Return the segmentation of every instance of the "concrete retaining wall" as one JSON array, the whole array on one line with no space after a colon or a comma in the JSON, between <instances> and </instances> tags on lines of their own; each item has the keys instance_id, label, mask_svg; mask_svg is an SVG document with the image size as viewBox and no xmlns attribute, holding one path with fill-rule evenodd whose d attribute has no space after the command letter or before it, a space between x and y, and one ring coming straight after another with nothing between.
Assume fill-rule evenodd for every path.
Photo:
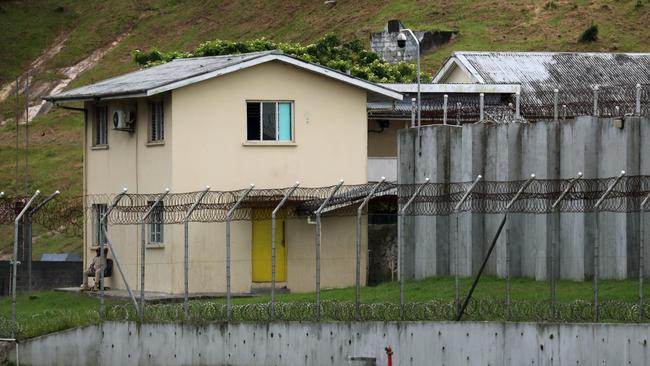
<instances>
[{"instance_id":1,"label":"concrete retaining wall","mask_svg":"<svg viewBox=\"0 0 650 366\"><path fill-rule=\"evenodd\" d=\"M624 170L630 175L650 175L650 122L648 118L626 117L622 128L615 127L612 119L580 118L559 123L507 124L498 125L470 124L461 127L429 126L422 128L421 156L417 151L417 131L410 129L401 130L398 139L398 181L404 183L422 182L427 176L435 183L472 181L479 174L492 181L524 180L533 172L541 179L572 178L581 170L586 178L614 177ZM581 280L589 279L593 273L593 247L596 235L600 235L601 255L601 278L621 279L638 277L638 259L640 214L610 213L604 212L597 216L593 213L531 214L511 214L487 268L487 273L503 276L505 270L504 241L507 233L511 244L511 275L547 279L549 264L548 252L555 232L559 229L559 273L562 278ZM407 277L423 278L428 276L453 274L451 250L457 245L460 252L460 275L468 276L477 272L502 215L464 213L459 216L457 234L455 216L410 217L405 220L405 273ZM647 274L650 275L650 245L645 252ZM646 242L650 243L650 230L646 230Z\"/></svg>"},{"instance_id":2,"label":"concrete retaining wall","mask_svg":"<svg viewBox=\"0 0 650 366\"><path fill-rule=\"evenodd\" d=\"M214 324L203 326L172 324L144 325L113 322L54 334L21 342L19 348L21 365L209 365L347 365L350 357L375 357L378 366L387 364L384 348L390 345L394 351L395 365L645 365L650 363L650 326L618 324L546 324L489 322L437 323L412 322L322 323Z\"/></svg>"}]
</instances>

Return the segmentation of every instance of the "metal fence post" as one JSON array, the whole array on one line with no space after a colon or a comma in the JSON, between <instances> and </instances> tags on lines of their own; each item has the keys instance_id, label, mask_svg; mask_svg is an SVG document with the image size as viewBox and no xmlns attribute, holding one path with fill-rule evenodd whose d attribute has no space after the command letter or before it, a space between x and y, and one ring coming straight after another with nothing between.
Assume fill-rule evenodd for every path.
<instances>
[{"instance_id":1,"label":"metal fence post","mask_svg":"<svg viewBox=\"0 0 650 366\"><path fill-rule=\"evenodd\" d=\"M251 184L249 188L242 194L235 203L229 210L226 215L226 264L227 310L227 320L230 321L232 312L232 302L231 279L231 221L235 211L249 194L255 186L254 184Z\"/></svg>"},{"instance_id":2,"label":"metal fence post","mask_svg":"<svg viewBox=\"0 0 650 366\"><path fill-rule=\"evenodd\" d=\"M553 225L554 229L552 236L551 247L549 251L550 263L549 279L550 287L551 309L551 318L553 321L556 317L556 283L557 277L556 266L556 256L558 248L560 231L559 228L560 223L559 210L559 204L582 176L582 172L578 172L576 177L571 179L568 186L551 206L552 211L557 215L557 225Z\"/></svg>"},{"instance_id":3,"label":"metal fence post","mask_svg":"<svg viewBox=\"0 0 650 366\"><path fill-rule=\"evenodd\" d=\"M318 322L320 319L320 307L321 303L320 282L320 271L321 263L320 259L321 245L321 216L322 212L336 192L337 192L344 182L342 178L337 185L333 189L325 200L321 205L315 212L316 220L316 234L315 245L316 267L315 277L316 287L316 296L315 317Z\"/></svg>"},{"instance_id":4,"label":"metal fence post","mask_svg":"<svg viewBox=\"0 0 650 366\"><path fill-rule=\"evenodd\" d=\"M141 252L140 285L140 321L144 323L145 303L145 270L146 268L145 263L146 241L146 221L151 214L159 205L162 201L170 192L169 188L166 188L164 193L160 194L158 197L141 218L140 220L141 230L141 243L140 248Z\"/></svg>"},{"instance_id":5,"label":"metal fence post","mask_svg":"<svg viewBox=\"0 0 650 366\"><path fill-rule=\"evenodd\" d=\"M625 171L621 171L615 180L607 189L594 206L594 210L596 218L596 241L595 241L593 258L594 264L593 284L594 300L594 320L599 322L599 289L598 285L599 277L600 242L599 223L599 208L602 203L626 173Z\"/></svg>"},{"instance_id":6,"label":"metal fence post","mask_svg":"<svg viewBox=\"0 0 650 366\"><path fill-rule=\"evenodd\" d=\"M480 93L479 96L479 120L480 122L484 122L484 113L485 101L485 97L484 93Z\"/></svg>"},{"instance_id":7,"label":"metal fence post","mask_svg":"<svg viewBox=\"0 0 650 366\"><path fill-rule=\"evenodd\" d=\"M405 212L422 190L429 182L429 178L425 178L425 182L419 185L414 193L402 208L398 212L398 278L400 282L400 320L404 320L405 315L404 310L404 286L405 282L404 269L403 236L404 232L403 225Z\"/></svg>"},{"instance_id":8,"label":"metal fence post","mask_svg":"<svg viewBox=\"0 0 650 366\"><path fill-rule=\"evenodd\" d=\"M641 84L636 84L636 95L635 112L636 116L640 116L641 114Z\"/></svg>"},{"instance_id":9,"label":"metal fence post","mask_svg":"<svg viewBox=\"0 0 650 366\"><path fill-rule=\"evenodd\" d=\"M198 197L194 204L189 208L183 220L184 228L184 317L185 321L189 321L189 220L193 212L200 203L204 197L210 190L210 186L206 186L206 189L199 193Z\"/></svg>"},{"instance_id":10,"label":"metal fence post","mask_svg":"<svg viewBox=\"0 0 650 366\"><path fill-rule=\"evenodd\" d=\"M363 211L365 207L381 185L385 182L385 177L381 177L381 180L373 186L369 194L364 199L357 209L356 236L356 245L355 268L355 320L360 321L360 294L361 270L360 266L361 248L361 243L362 217Z\"/></svg>"},{"instance_id":11,"label":"metal fence post","mask_svg":"<svg viewBox=\"0 0 650 366\"><path fill-rule=\"evenodd\" d=\"M593 115L594 117L598 117L599 116L598 109L598 102L599 86L597 85L595 85L593 89Z\"/></svg>"},{"instance_id":12,"label":"metal fence post","mask_svg":"<svg viewBox=\"0 0 650 366\"><path fill-rule=\"evenodd\" d=\"M444 95L443 96L443 125L446 125L447 123L447 118L448 100L448 95L446 94Z\"/></svg>"},{"instance_id":13,"label":"metal fence post","mask_svg":"<svg viewBox=\"0 0 650 366\"><path fill-rule=\"evenodd\" d=\"M416 127L416 98L411 98L411 126L412 128Z\"/></svg>"},{"instance_id":14,"label":"metal fence post","mask_svg":"<svg viewBox=\"0 0 650 366\"><path fill-rule=\"evenodd\" d=\"M639 256L639 321L643 320L645 315L644 312L644 273L645 269L644 264L645 257L644 253L645 249L645 242L644 237L645 233L644 226L645 207L650 199L650 194L641 202L640 221L640 233Z\"/></svg>"},{"instance_id":15,"label":"metal fence post","mask_svg":"<svg viewBox=\"0 0 650 366\"><path fill-rule=\"evenodd\" d=\"M103 219L100 223L100 229L103 233L106 240L106 243L113 254L113 259L120 274L123 280L129 296L134 304L134 308L138 311L139 307L138 303L133 293L122 268L116 251L112 244L111 240L106 227L103 224L113 210L124 196L127 190L125 188L122 193L117 196L114 202L103 217ZM102 309L101 311L103 317L104 311L104 291L104 274L105 268L100 271L100 285L102 301L101 304ZM100 262L104 263L106 259L104 253L103 240L100 243ZM94 276L98 276L96 272Z\"/></svg>"},{"instance_id":16,"label":"metal fence post","mask_svg":"<svg viewBox=\"0 0 650 366\"><path fill-rule=\"evenodd\" d=\"M482 179L482 175L478 175L472 184L469 188L461 198L454 208L454 212L456 213L456 243L454 246L454 289L455 289L454 306L457 317L460 310L460 295L459 272L459 249L460 239L458 227L458 217L460 208L467 199L474 189L478 183Z\"/></svg>"},{"instance_id":17,"label":"metal fence post","mask_svg":"<svg viewBox=\"0 0 650 366\"><path fill-rule=\"evenodd\" d=\"M559 91L556 87L556 89L554 89L554 122L558 122L559 118L559 108L558 104L559 100Z\"/></svg>"},{"instance_id":18,"label":"metal fence post","mask_svg":"<svg viewBox=\"0 0 650 366\"><path fill-rule=\"evenodd\" d=\"M127 188L123 188L122 192L119 193L115 198L113 202L107 210L99 219L99 227L100 233L105 233L105 231L101 229L108 218L109 215L115 207L127 192L128 190ZM104 272L102 269L99 274L95 273L95 281L99 277L100 299L100 317L103 321L105 312L104 295ZM101 234L100 235L99 245L100 251L100 263L104 263L106 260L104 253L104 240L101 240Z\"/></svg>"},{"instance_id":19,"label":"metal fence post","mask_svg":"<svg viewBox=\"0 0 650 366\"><path fill-rule=\"evenodd\" d=\"M24 236L24 245L27 249L27 253L25 257L27 261L28 291L31 292L32 290L32 256L33 252L32 243L32 219L33 215L37 212L43 207L50 201L57 197L61 192L57 190L46 198L31 210L27 211L25 216L25 220L22 225L27 228L27 235Z\"/></svg>"},{"instance_id":20,"label":"metal fence post","mask_svg":"<svg viewBox=\"0 0 650 366\"><path fill-rule=\"evenodd\" d=\"M518 120L520 119L520 92L516 92L515 95L515 119Z\"/></svg>"},{"instance_id":21,"label":"metal fence post","mask_svg":"<svg viewBox=\"0 0 650 366\"><path fill-rule=\"evenodd\" d=\"M508 203L505 208L505 212L489 247L488 251L478 272L466 297L456 318L456 321L460 321L464 312L468 305L474 291L492 253L502 230L505 225L508 213L511 207L518 199L524 191L535 179L535 174L531 174L530 178L524 182L513 198ZM506 293L506 297L510 296Z\"/></svg>"},{"instance_id":22,"label":"metal fence post","mask_svg":"<svg viewBox=\"0 0 650 366\"><path fill-rule=\"evenodd\" d=\"M33 202L40 193L37 189L34 194L16 217L14 223L14 242L13 253L11 262L12 268L11 288L12 298L12 338L16 338L17 323L16 316L16 293L17 271L17 266L20 264L18 260L18 248L19 232L20 220L27 211Z\"/></svg>"},{"instance_id":23,"label":"metal fence post","mask_svg":"<svg viewBox=\"0 0 650 366\"><path fill-rule=\"evenodd\" d=\"M276 279L276 220L277 214L284 205L289 198L294 192L298 187L301 184L297 181L291 189L285 194L283 198L275 208L272 212L271 223L271 230L272 244L271 248L272 250L271 277L272 281L271 288L271 293L270 316L271 320L274 320L275 314L275 305L276 301L275 297Z\"/></svg>"}]
</instances>

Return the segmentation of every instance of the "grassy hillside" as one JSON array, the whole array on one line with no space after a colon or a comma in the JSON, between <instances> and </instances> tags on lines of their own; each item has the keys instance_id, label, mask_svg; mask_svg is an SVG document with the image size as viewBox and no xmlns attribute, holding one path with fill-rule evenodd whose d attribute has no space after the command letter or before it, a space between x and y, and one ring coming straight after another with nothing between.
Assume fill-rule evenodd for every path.
<instances>
[{"instance_id":1,"label":"grassy hillside","mask_svg":"<svg viewBox=\"0 0 650 366\"><path fill-rule=\"evenodd\" d=\"M413 29L457 30L461 34L454 42L424 56L424 69L433 73L454 50L514 50L647 51L650 43L646 22L650 17L650 0L565 0L519 1L495 0L454 0L442 2L394 0L338 0L334 7L318 0L283 1L277 0L220 1L122 0L99 1L63 0L3 0L0 6L0 89L29 69L31 64L47 49L51 53L32 74L35 81L54 81L63 77L62 70L83 60L98 49L111 46L112 42L119 40L96 65L76 78L69 87L78 86L136 69L131 55L134 49L189 50L204 41L218 38L240 40L264 37L278 41L312 42L327 32L334 32L345 40L357 38L368 41L370 32L381 30L387 20L397 18ZM81 140L82 114L77 112L54 110L48 114L37 117L30 128L30 170L32 185L46 191L60 189L67 195L81 194ZM10 122L15 114L15 101L10 97L0 103L0 190L12 191L14 183L15 129ZM600 31L596 43L578 43L579 36L590 24L597 24ZM0 253L8 239L0 232Z\"/></svg>"}]
</instances>

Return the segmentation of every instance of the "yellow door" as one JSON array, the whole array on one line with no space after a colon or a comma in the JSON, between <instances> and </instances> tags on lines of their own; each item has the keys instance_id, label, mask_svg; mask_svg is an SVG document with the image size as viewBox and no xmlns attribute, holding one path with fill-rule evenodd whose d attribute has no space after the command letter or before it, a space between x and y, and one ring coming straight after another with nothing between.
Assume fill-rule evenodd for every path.
<instances>
[{"instance_id":1,"label":"yellow door","mask_svg":"<svg viewBox=\"0 0 650 366\"><path fill-rule=\"evenodd\" d=\"M252 225L253 229L252 236L252 278L253 282L271 282L272 254L271 231L271 219L265 220L253 220ZM286 282L286 245L284 231L284 219L276 219L276 282Z\"/></svg>"}]
</instances>

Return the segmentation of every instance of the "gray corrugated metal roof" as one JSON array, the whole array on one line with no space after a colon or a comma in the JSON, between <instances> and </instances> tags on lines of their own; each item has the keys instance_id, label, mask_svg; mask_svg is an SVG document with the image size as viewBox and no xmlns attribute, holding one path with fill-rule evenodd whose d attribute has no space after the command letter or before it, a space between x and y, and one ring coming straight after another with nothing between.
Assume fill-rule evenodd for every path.
<instances>
[{"instance_id":1,"label":"gray corrugated metal roof","mask_svg":"<svg viewBox=\"0 0 650 366\"><path fill-rule=\"evenodd\" d=\"M375 83L348 75L323 66L303 61L294 57L286 55L277 50L261 52L231 55L176 59L170 62L142 70L133 72L113 78L58 94L48 96L43 99L53 102L62 101L85 100L99 98L121 98L147 96L178 88L261 63L275 60L291 64L303 69L323 75L360 88L367 90L372 98L376 97L380 100L391 99L402 100L402 95L398 92Z\"/></svg>"},{"instance_id":2,"label":"gray corrugated metal roof","mask_svg":"<svg viewBox=\"0 0 650 366\"><path fill-rule=\"evenodd\" d=\"M522 103L529 105L553 105L553 89L557 88L560 92L559 98L561 104L573 104L588 103L593 100L592 88L597 85L601 90L599 99L614 104L622 104L635 102L635 85L640 84L646 87L650 82L650 53L587 53L565 52L478 52L456 51L449 62L458 62L480 83L492 84L513 83L521 84ZM440 73L450 71L446 66Z\"/></svg>"},{"instance_id":3,"label":"gray corrugated metal roof","mask_svg":"<svg viewBox=\"0 0 650 366\"><path fill-rule=\"evenodd\" d=\"M650 53L580 53L558 52L470 52L460 51L454 53L454 57L470 65L483 79L485 83L520 83L526 85L546 84L560 86L606 85L633 85L650 83Z\"/></svg>"},{"instance_id":4,"label":"gray corrugated metal roof","mask_svg":"<svg viewBox=\"0 0 650 366\"><path fill-rule=\"evenodd\" d=\"M141 70L129 73L123 75L47 97L45 99L50 101L93 98L126 95L135 95L145 93L149 90L192 77L211 72L233 65L269 54L278 53L278 51L266 51L262 52L232 55L176 59L167 63Z\"/></svg>"}]
</instances>

